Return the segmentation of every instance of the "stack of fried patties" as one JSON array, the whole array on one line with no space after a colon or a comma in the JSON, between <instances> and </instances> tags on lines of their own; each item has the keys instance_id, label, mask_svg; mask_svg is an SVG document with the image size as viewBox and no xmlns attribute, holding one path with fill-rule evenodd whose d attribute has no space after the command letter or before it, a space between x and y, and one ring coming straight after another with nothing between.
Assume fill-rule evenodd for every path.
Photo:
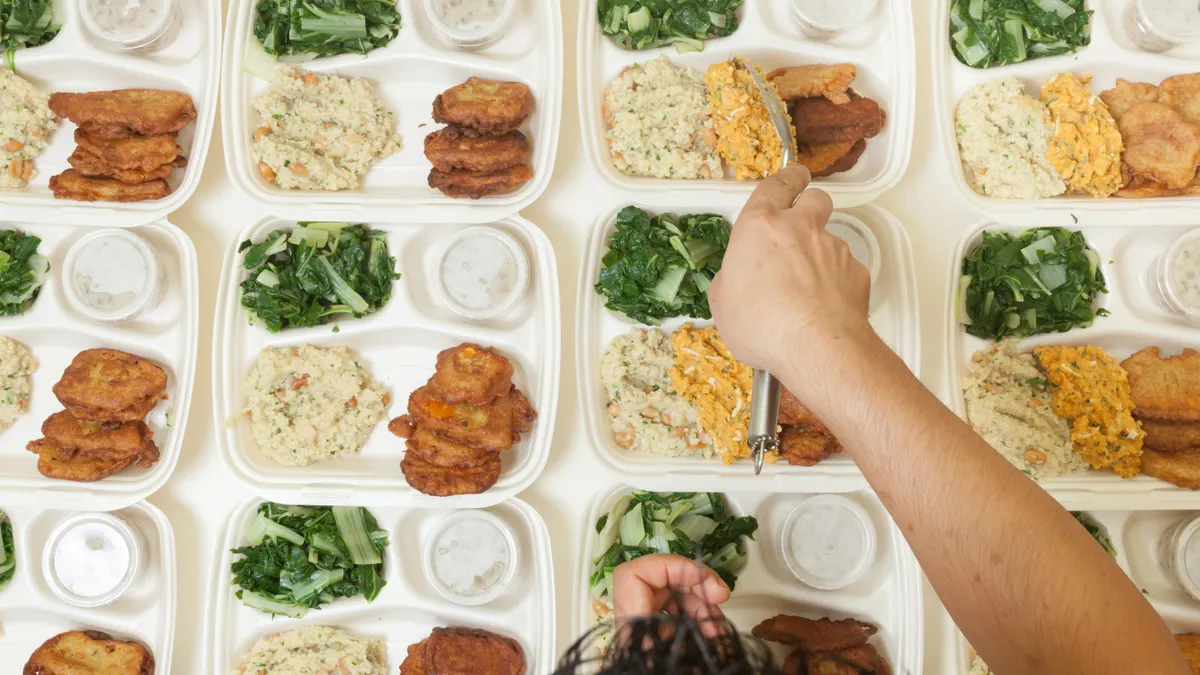
<instances>
[{"instance_id":1,"label":"stack of fried patties","mask_svg":"<svg viewBox=\"0 0 1200 675\"><path fill-rule=\"evenodd\" d=\"M838 440L813 413L786 389L781 393L779 423L782 428L779 439L780 445L780 457L791 465L812 466L842 451L843 447Z\"/></svg>"},{"instance_id":2,"label":"stack of fried patties","mask_svg":"<svg viewBox=\"0 0 1200 675\"><path fill-rule=\"evenodd\" d=\"M1142 473L1189 489L1200 490L1200 352L1187 348L1177 356L1161 357L1159 347L1148 347L1134 354L1120 365L1128 374L1134 407L1133 414L1145 432L1142 460Z\"/></svg>"},{"instance_id":3,"label":"stack of fried patties","mask_svg":"<svg viewBox=\"0 0 1200 675\"><path fill-rule=\"evenodd\" d=\"M501 471L500 453L511 449L532 426L537 414L526 397L512 383L514 369L508 359L491 349L470 342L439 352L435 374L426 384L409 395L408 414L392 421L388 428L396 435L407 439L405 457L400 465L406 480L415 489L432 497L484 493L498 482Z\"/></svg>"},{"instance_id":4,"label":"stack of fried patties","mask_svg":"<svg viewBox=\"0 0 1200 675\"><path fill-rule=\"evenodd\" d=\"M526 672L526 663L522 649L518 641L481 629L459 627L435 628L428 638L408 647L407 656L400 666L400 675L521 675Z\"/></svg>"},{"instance_id":5,"label":"stack of fried patties","mask_svg":"<svg viewBox=\"0 0 1200 675\"><path fill-rule=\"evenodd\" d=\"M434 122L450 125L427 135L424 142L425 154L433 166L428 178L428 184L449 197L478 199L485 196L509 192L532 179L533 173L527 162L530 150L528 139L518 129L533 112L534 100L528 87L522 83L488 80L472 77L462 84L448 89L437 97L432 105Z\"/></svg>"},{"instance_id":6,"label":"stack of fried patties","mask_svg":"<svg viewBox=\"0 0 1200 675\"><path fill-rule=\"evenodd\" d=\"M190 96L182 92L145 89L122 90L82 93L54 93L50 99L50 106L55 114L69 119L77 125L74 138L78 147L68 159L72 168L50 179L50 187L56 198L85 201L132 202L167 197L171 190L167 180L173 169L186 166L186 160L176 140L178 132L197 118L197 112Z\"/></svg>"},{"instance_id":7,"label":"stack of fried patties","mask_svg":"<svg viewBox=\"0 0 1200 675\"><path fill-rule=\"evenodd\" d=\"M783 669L784 673L809 673L825 675L891 675L890 665L868 641L878 630L875 625L853 619L833 620L826 618L816 620L787 615L778 615L759 624L752 631L753 637L795 648L786 660Z\"/></svg>"},{"instance_id":8,"label":"stack of fried patties","mask_svg":"<svg viewBox=\"0 0 1200 675\"><path fill-rule=\"evenodd\" d=\"M163 397L167 384L167 377L163 369L136 356L112 349L91 349L78 354L53 389L54 394L66 409L51 416L42 425L43 438L30 442L26 449L38 455L38 471L48 478L84 482L96 481L115 474L136 462L141 467L150 468L159 458L159 451L144 419Z\"/></svg>"}]
</instances>

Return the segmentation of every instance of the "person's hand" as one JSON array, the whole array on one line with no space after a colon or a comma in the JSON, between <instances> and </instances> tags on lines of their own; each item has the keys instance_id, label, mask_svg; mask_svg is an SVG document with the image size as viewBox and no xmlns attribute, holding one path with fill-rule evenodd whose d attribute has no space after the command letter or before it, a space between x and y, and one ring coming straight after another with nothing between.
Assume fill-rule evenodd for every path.
<instances>
[{"instance_id":1,"label":"person's hand","mask_svg":"<svg viewBox=\"0 0 1200 675\"><path fill-rule=\"evenodd\" d=\"M719 605L730 598L730 590L712 569L693 560L675 555L653 554L621 564L614 572L612 593L615 618L618 623L624 620L649 616L666 611L684 612L699 621L705 635L712 637L719 633L719 627L711 622L723 618Z\"/></svg>"},{"instance_id":2,"label":"person's hand","mask_svg":"<svg viewBox=\"0 0 1200 675\"><path fill-rule=\"evenodd\" d=\"M853 258L846 243L823 229L833 209L829 195L818 189L807 189L811 175L805 167L795 164L763 180L747 202L733 228L727 252L708 293L712 313L722 339L739 360L755 368L769 370L778 375L792 363L787 359L799 352L822 358L809 347L834 345L842 336L870 328L867 319L870 289L870 273Z\"/></svg>"}]
</instances>

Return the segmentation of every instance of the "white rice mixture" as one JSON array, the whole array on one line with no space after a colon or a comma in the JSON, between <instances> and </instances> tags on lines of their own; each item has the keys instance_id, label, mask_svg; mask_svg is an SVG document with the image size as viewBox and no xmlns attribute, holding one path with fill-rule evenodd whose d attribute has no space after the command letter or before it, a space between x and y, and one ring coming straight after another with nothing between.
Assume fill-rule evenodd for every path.
<instances>
[{"instance_id":1,"label":"white rice mixture","mask_svg":"<svg viewBox=\"0 0 1200 675\"><path fill-rule=\"evenodd\" d=\"M343 630L325 626L303 626L295 629L274 634L258 640L251 651L234 671L234 675L384 675L388 673L386 646L383 641L358 638Z\"/></svg>"},{"instance_id":2,"label":"white rice mixture","mask_svg":"<svg viewBox=\"0 0 1200 675\"><path fill-rule=\"evenodd\" d=\"M1024 85L1016 78L1008 76L997 78L976 86L958 105L955 117L956 134L966 180L973 190L982 195L1011 199L1033 199L1064 194L1067 185L1046 158L1048 146L1055 133L1055 126L1047 107L1039 101L1025 94Z\"/></svg>"},{"instance_id":3,"label":"white rice mixture","mask_svg":"<svg viewBox=\"0 0 1200 675\"><path fill-rule=\"evenodd\" d=\"M275 71L270 90L253 103L263 121L256 130L252 154L264 178L283 189L328 190L357 189L362 178L375 160L392 154L400 148L400 139L395 133L396 122L392 113L384 109L365 79L313 73L297 67L280 67Z\"/></svg>"},{"instance_id":4,"label":"white rice mixture","mask_svg":"<svg viewBox=\"0 0 1200 675\"><path fill-rule=\"evenodd\" d=\"M33 161L45 148L52 133L59 126L59 120L49 107L49 95L6 68L0 66L0 188L16 188L25 187L33 173Z\"/></svg>"},{"instance_id":5,"label":"white rice mixture","mask_svg":"<svg viewBox=\"0 0 1200 675\"><path fill-rule=\"evenodd\" d=\"M31 394L31 374L36 368L36 362L28 348L23 344L6 337L0 337L0 432L6 430L14 424L18 418L26 412Z\"/></svg>"},{"instance_id":6,"label":"white rice mixture","mask_svg":"<svg viewBox=\"0 0 1200 675\"><path fill-rule=\"evenodd\" d=\"M1037 480L1089 469L1086 460L1074 451L1068 421L1054 415L1044 374L1038 367L1032 353L1018 353L1013 343L1004 341L974 355L963 377L962 385L968 419L973 429L1014 466Z\"/></svg>"},{"instance_id":7,"label":"white rice mixture","mask_svg":"<svg viewBox=\"0 0 1200 675\"><path fill-rule=\"evenodd\" d=\"M693 455L699 452L710 457L712 450L710 439L699 429L697 408L671 390L669 372L676 359L670 335L660 330L635 328L630 334L615 337L601 360L601 378L609 398L608 411L611 417L611 427L617 444L624 448L672 457Z\"/></svg>"},{"instance_id":8,"label":"white rice mixture","mask_svg":"<svg viewBox=\"0 0 1200 675\"><path fill-rule=\"evenodd\" d=\"M606 89L603 113L609 128L607 137L614 166L625 174L663 178L692 179L722 177L722 164L716 149L716 133L710 114L703 77L695 69L675 67L664 57L627 68Z\"/></svg>"},{"instance_id":9,"label":"white rice mixture","mask_svg":"<svg viewBox=\"0 0 1200 675\"><path fill-rule=\"evenodd\" d=\"M377 423L385 417L390 397L381 384L372 381L370 375L349 349L343 347L323 348L306 345L298 348L265 348L247 379L246 386L250 393L246 407L242 412L250 417L253 434L260 450L267 457L284 466L304 466L327 459L356 456Z\"/></svg>"}]
</instances>

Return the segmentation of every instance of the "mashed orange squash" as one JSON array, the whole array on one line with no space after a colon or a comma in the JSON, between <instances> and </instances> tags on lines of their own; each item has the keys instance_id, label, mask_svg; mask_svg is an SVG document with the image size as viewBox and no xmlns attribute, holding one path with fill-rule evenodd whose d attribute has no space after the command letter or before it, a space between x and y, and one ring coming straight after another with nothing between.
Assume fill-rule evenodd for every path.
<instances>
[{"instance_id":1,"label":"mashed orange squash","mask_svg":"<svg viewBox=\"0 0 1200 675\"><path fill-rule=\"evenodd\" d=\"M1092 94L1088 86L1091 76L1077 78L1071 73L1060 73L1043 85L1040 99L1048 108L1055 124L1055 134L1046 152L1046 159L1067 184L1068 192L1087 193L1095 197L1108 197L1122 187L1121 164L1123 142L1115 120L1104 103Z\"/></svg>"},{"instance_id":2,"label":"mashed orange squash","mask_svg":"<svg viewBox=\"0 0 1200 675\"><path fill-rule=\"evenodd\" d=\"M712 444L726 464L731 464L737 459L751 456L747 443L751 394L753 387L753 371L733 357L714 327L698 329L688 322L672 335L676 361L670 371L671 389L698 408L698 425L712 440Z\"/></svg>"},{"instance_id":3,"label":"mashed orange squash","mask_svg":"<svg viewBox=\"0 0 1200 675\"><path fill-rule=\"evenodd\" d=\"M1132 417L1134 406L1127 374L1116 361L1101 348L1089 345L1080 347L1062 346L1036 347L1035 353L1051 386L1051 403L1055 414L1071 422L1071 438L1075 449L1094 469L1110 468L1121 477L1130 478L1140 474L1144 433L1139 422Z\"/></svg>"},{"instance_id":4,"label":"mashed orange squash","mask_svg":"<svg viewBox=\"0 0 1200 675\"><path fill-rule=\"evenodd\" d=\"M710 65L704 77L717 137L717 149L722 158L734 169L736 177L741 180L753 180L769 176L782 168L783 142L771 121L766 105L749 72L731 60ZM774 91L774 85L768 82L768 86Z\"/></svg>"}]
</instances>

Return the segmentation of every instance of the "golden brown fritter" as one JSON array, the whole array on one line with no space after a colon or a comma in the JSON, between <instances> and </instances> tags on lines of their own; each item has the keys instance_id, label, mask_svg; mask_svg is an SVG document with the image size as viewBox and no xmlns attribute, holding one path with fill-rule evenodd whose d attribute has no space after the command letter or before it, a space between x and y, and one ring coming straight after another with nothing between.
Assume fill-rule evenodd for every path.
<instances>
[{"instance_id":1,"label":"golden brown fritter","mask_svg":"<svg viewBox=\"0 0 1200 675\"><path fill-rule=\"evenodd\" d=\"M167 384L167 377L163 369L137 356L116 350L100 348L80 352L64 372L62 379L52 387L55 397L78 419L108 422L121 422L141 420L164 394Z\"/></svg>"},{"instance_id":2,"label":"golden brown fritter","mask_svg":"<svg viewBox=\"0 0 1200 675\"><path fill-rule=\"evenodd\" d=\"M491 459L496 453L458 444L443 438L422 427L417 427L406 445L406 453L434 466L450 468L468 468L480 466Z\"/></svg>"},{"instance_id":3,"label":"golden brown fritter","mask_svg":"<svg viewBox=\"0 0 1200 675\"><path fill-rule=\"evenodd\" d=\"M414 453L406 453L400 465L405 479L411 487L424 494L439 497L469 494L480 494L487 491L498 482L501 471L501 460L498 453L492 453L482 464L472 467L447 467L434 465L419 457Z\"/></svg>"},{"instance_id":4,"label":"golden brown fritter","mask_svg":"<svg viewBox=\"0 0 1200 675\"><path fill-rule=\"evenodd\" d=\"M416 427L424 427L450 441L471 447L498 452L510 449L514 443L514 395L503 396L484 406L465 404L452 405L438 399L433 393L431 385L427 384L413 392L408 403L408 413Z\"/></svg>"},{"instance_id":5,"label":"golden brown fritter","mask_svg":"<svg viewBox=\"0 0 1200 675\"><path fill-rule=\"evenodd\" d=\"M1118 129L1124 145L1122 160L1134 175L1145 177L1170 189L1182 189L1188 186L1196 176L1197 168L1200 163L1200 127L1188 121L1181 113L1162 103L1143 101L1133 105L1118 119Z\"/></svg>"},{"instance_id":6,"label":"golden brown fritter","mask_svg":"<svg viewBox=\"0 0 1200 675\"><path fill-rule=\"evenodd\" d=\"M851 90L849 102L840 105L823 98L807 98L794 101L790 107L798 142L808 145L852 141L873 138L882 130L886 122L886 114L874 100L859 96Z\"/></svg>"},{"instance_id":7,"label":"golden brown fritter","mask_svg":"<svg viewBox=\"0 0 1200 675\"><path fill-rule=\"evenodd\" d=\"M78 146L68 159L69 164L82 175L90 177L105 178L112 178L123 183L136 184L162 179L167 179L174 168L180 168L186 166L186 158L182 156L177 157L174 161L146 171L134 169L124 169L112 166L104 162L101 158Z\"/></svg>"},{"instance_id":8,"label":"golden brown fritter","mask_svg":"<svg viewBox=\"0 0 1200 675\"><path fill-rule=\"evenodd\" d=\"M813 619L781 614L763 621L752 630L753 636L762 640L779 643L795 647L811 652L822 652L837 651L865 643L878 629L875 625L852 619L833 620L828 618Z\"/></svg>"},{"instance_id":9,"label":"golden brown fritter","mask_svg":"<svg viewBox=\"0 0 1200 675\"><path fill-rule=\"evenodd\" d=\"M93 457L77 452L60 448L45 439L37 439L27 444L26 449L38 455L37 467L39 472L47 478L77 482L94 482L116 474L132 464L137 459L136 455L120 459L106 459Z\"/></svg>"},{"instance_id":10,"label":"golden brown fritter","mask_svg":"<svg viewBox=\"0 0 1200 675\"><path fill-rule=\"evenodd\" d=\"M164 165L172 164L182 151L176 140L175 133L150 136L133 136L121 139L110 139L94 138L82 129L76 129L74 139L79 147L95 156L107 165L116 168L141 171L150 171Z\"/></svg>"},{"instance_id":11,"label":"golden brown fritter","mask_svg":"<svg viewBox=\"0 0 1200 675\"><path fill-rule=\"evenodd\" d=\"M464 170L441 171L433 168L428 177L429 186L438 190L448 197L478 199L487 196L510 192L532 179L533 175L532 168L525 164L520 164L487 173Z\"/></svg>"},{"instance_id":12,"label":"golden brown fritter","mask_svg":"<svg viewBox=\"0 0 1200 675\"><path fill-rule=\"evenodd\" d=\"M449 126L426 135L424 142L424 154L436 170L447 171L458 169L486 173L496 171L527 161L530 150L528 141L522 132L513 130L500 134L480 134L462 127Z\"/></svg>"},{"instance_id":13,"label":"golden brown fritter","mask_svg":"<svg viewBox=\"0 0 1200 675\"><path fill-rule=\"evenodd\" d=\"M166 180L158 179L138 184L131 184L112 179L88 177L73 168L51 178L48 185L56 198L88 202L102 201L107 202L134 202L164 198L170 194L171 190Z\"/></svg>"},{"instance_id":14,"label":"golden brown fritter","mask_svg":"<svg viewBox=\"0 0 1200 675\"><path fill-rule=\"evenodd\" d=\"M79 420L66 411L60 411L50 416L41 426L42 433L48 441L62 449L81 452L92 457L113 460L140 455L152 438L152 433L147 425L141 421L118 423L109 423Z\"/></svg>"},{"instance_id":15,"label":"golden brown fritter","mask_svg":"<svg viewBox=\"0 0 1200 675\"><path fill-rule=\"evenodd\" d=\"M780 458L792 465L813 466L844 449L838 440L821 425L817 424L791 425L783 426L779 437L780 445Z\"/></svg>"},{"instance_id":16,"label":"golden brown fritter","mask_svg":"<svg viewBox=\"0 0 1200 675\"><path fill-rule=\"evenodd\" d=\"M435 629L427 640L423 652L422 659L425 670L432 675L522 675L525 671L526 664L522 648L515 640L481 629L454 627Z\"/></svg>"},{"instance_id":17,"label":"golden brown fritter","mask_svg":"<svg viewBox=\"0 0 1200 675\"><path fill-rule=\"evenodd\" d=\"M519 435L531 431L534 423L537 418L537 413L524 393L514 387L511 393L511 397L513 408L513 436L514 443L519 442Z\"/></svg>"},{"instance_id":18,"label":"golden brown fritter","mask_svg":"<svg viewBox=\"0 0 1200 675\"><path fill-rule=\"evenodd\" d=\"M22 671L23 675L153 675L155 668L154 657L146 647L139 642L114 639L111 635L98 631L86 630L60 633L43 643L32 655Z\"/></svg>"},{"instance_id":19,"label":"golden brown fritter","mask_svg":"<svg viewBox=\"0 0 1200 675\"><path fill-rule=\"evenodd\" d=\"M51 95L49 105L52 111L61 117L66 117L80 126L101 126L125 128L135 134L152 135L178 132L197 118L197 111L190 96L182 92L150 89L125 89L121 90L80 93L56 93ZM112 137L113 130L107 130L107 136Z\"/></svg>"},{"instance_id":20,"label":"golden brown fritter","mask_svg":"<svg viewBox=\"0 0 1200 675\"><path fill-rule=\"evenodd\" d=\"M836 104L842 105L849 102L848 88L856 76L856 67L851 64L812 64L800 66L780 68L769 73L766 78L774 84L778 95L784 101L814 97L823 97Z\"/></svg>"},{"instance_id":21,"label":"golden brown fritter","mask_svg":"<svg viewBox=\"0 0 1200 675\"><path fill-rule=\"evenodd\" d=\"M1147 419L1140 419L1145 434L1144 447L1155 449L1160 452L1200 452L1200 423L1194 422L1176 422Z\"/></svg>"},{"instance_id":22,"label":"golden brown fritter","mask_svg":"<svg viewBox=\"0 0 1200 675\"><path fill-rule=\"evenodd\" d=\"M1149 448L1143 448L1141 473L1175 485L1181 487L1193 490L1200 490L1200 453L1188 452L1161 453Z\"/></svg>"},{"instance_id":23,"label":"golden brown fritter","mask_svg":"<svg viewBox=\"0 0 1200 675\"><path fill-rule=\"evenodd\" d=\"M779 424L786 425L805 424L815 419L813 413L805 406L787 389L783 388L781 391L780 401Z\"/></svg>"},{"instance_id":24,"label":"golden brown fritter","mask_svg":"<svg viewBox=\"0 0 1200 675\"><path fill-rule=\"evenodd\" d=\"M867 144L865 139L853 141L816 144L798 144L797 163L804 165L814 178L825 177L848 171L854 168L865 151Z\"/></svg>"},{"instance_id":25,"label":"golden brown fritter","mask_svg":"<svg viewBox=\"0 0 1200 675\"><path fill-rule=\"evenodd\" d=\"M427 640L422 641L407 648L407 655L400 667L400 675L426 675L422 656Z\"/></svg>"},{"instance_id":26,"label":"golden brown fritter","mask_svg":"<svg viewBox=\"0 0 1200 675\"><path fill-rule=\"evenodd\" d=\"M490 347L485 347L472 343L464 343L440 352L437 357L436 371L430 382L433 394L439 399L451 404L466 403L484 405L510 392L514 370L510 361Z\"/></svg>"},{"instance_id":27,"label":"golden brown fritter","mask_svg":"<svg viewBox=\"0 0 1200 675\"><path fill-rule=\"evenodd\" d=\"M446 90L436 98L433 104L433 118L435 122L468 127L482 133L500 133L516 129L527 120L533 111L534 99L529 88L522 83L491 80L472 77L465 82Z\"/></svg>"},{"instance_id":28,"label":"golden brown fritter","mask_svg":"<svg viewBox=\"0 0 1200 675\"><path fill-rule=\"evenodd\" d=\"M891 675L891 668L872 645L864 644L833 652L818 652L805 654L805 669L800 672L810 675Z\"/></svg>"},{"instance_id":29,"label":"golden brown fritter","mask_svg":"<svg viewBox=\"0 0 1200 675\"><path fill-rule=\"evenodd\" d=\"M1189 121L1196 124L1200 124L1200 73L1192 73L1172 76L1165 79L1159 84L1159 102L1170 106L1178 111Z\"/></svg>"},{"instance_id":30,"label":"golden brown fritter","mask_svg":"<svg viewBox=\"0 0 1200 675\"><path fill-rule=\"evenodd\" d=\"M1200 422L1200 353L1193 349L1186 349L1179 355L1163 358L1158 347L1147 347L1134 354L1120 364L1127 373L1136 416L1142 419L1169 421Z\"/></svg>"},{"instance_id":31,"label":"golden brown fritter","mask_svg":"<svg viewBox=\"0 0 1200 675\"><path fill-rule=\"evenodd\" d=\"M1175 635L1174 637L1190 667L1195 675L1200 675L1200 634L1190 633Z\"/></svg>"},{"instance_id":32,"label":"golden brown fritter","mask_svg":"<svg viewBox=\"0 0 1200 675\"><path fill-rule=\"evenodd\" d=\"M1099 96L1109 110L1114 119L1118 120L1132 107L1136 104L1145 101L1157 101L1159 93L1157 86L1151 84L1138 82L1130 82L1118 77L1115 88L1101 92Z\"/></svg>"}]
</instances>

